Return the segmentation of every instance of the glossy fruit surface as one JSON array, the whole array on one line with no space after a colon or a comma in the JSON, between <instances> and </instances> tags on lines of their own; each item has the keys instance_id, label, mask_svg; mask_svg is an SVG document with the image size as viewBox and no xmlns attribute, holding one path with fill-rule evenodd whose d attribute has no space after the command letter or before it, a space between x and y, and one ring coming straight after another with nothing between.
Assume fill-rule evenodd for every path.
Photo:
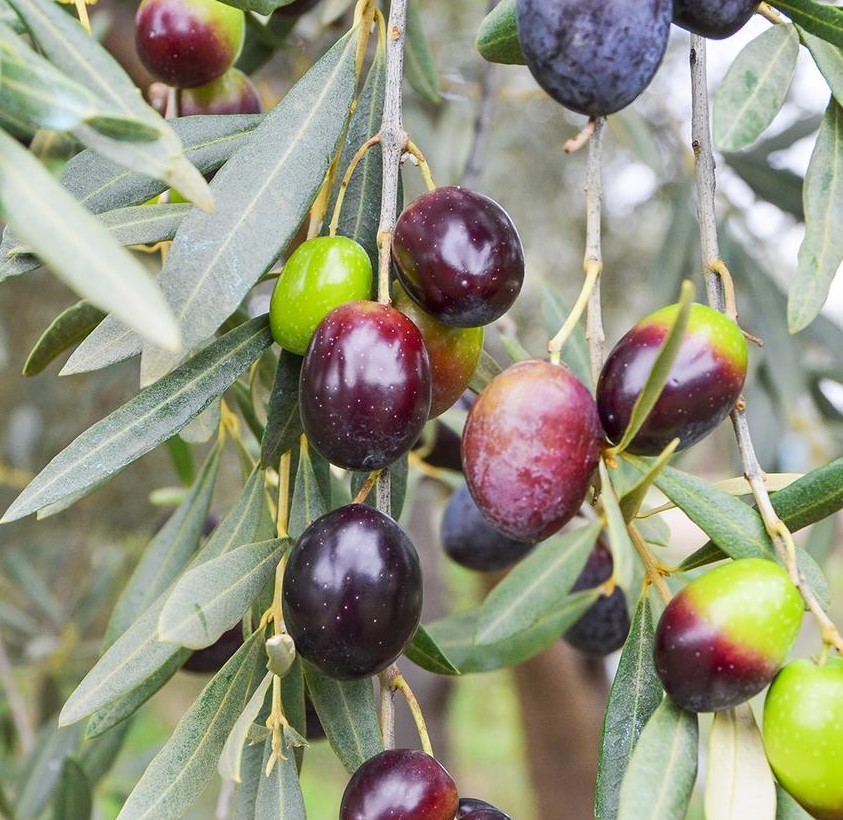
<instances>
[{"instance_id":1,"label":"glossy fruit surface","mask_svg":"<svg viewBox=\"0 0 843 820\"><path fill-rule=\"evenodd\" d=\"M289 555L283 583L283 608L286 627L295 642L297 653L332 677L345 680L367 677L382 670L398 657L415 632L420 618L422 602L422 579L419 558L411 541L395 521L377 510L362 504L351 504L328 513L311 524L300 537Z\"/></svg>"},{"instance_id":2,"label":"glossy fruit surface","mask_svg":"<svg viewBox=\"0 0 843 820\"><path fill-rule=\"evenodd\" d=\"M569 109L591 116L604 116L620 110L636 99L649 84L660 64L667 45L673 11L672 0L517 0L516 16L519 41L527 64L537 82L555 100Z\"/></svg>"},{"instance_id":3,"label":"glossy fruit surface","mask_svg":"<svg viewBox=\"0 0 843 820\"><path fill-rule=\"evenodd\" d=\"M564 367L537 360L527 360L514 365L495 377L477 399L468 416L463 435L462 450L464 469L469 488L479 508L497 529L513 538L534 543L556 532L576 514L584 499L598 461L602 437L602 430L594 401L587 389Z\"/></svg>"},{"instance_id":4,"label":"glossy fruit surface","mask_svg":"<svg viewBox=\"0 0 843 820\"><path fill-rule=\"evenodd\" d=\"M601 596L564 635L565 640L577 649L587 654L603 656L622 648L630 629L629 615L625 596L621 587L615 587L610 596ZM594 588L611 578L613 571L613 559L610 550L602 542L598 541L580 575L573 586L571 591L577 591Z\"/></svg>"},{"instance_id":5,"label":"glossy fruit surface","mask_svg":"<svg viewBox=\"0 0 843 820\"><path fill-rule=\"evenodd\" d=\"M256 88L247 75L235 68L231 68L220 77L202 86L180 90L178 97L179 116L208 115L257 114L262 112L262 105Z\"/></svg>"},{"instance_id":6,"label":"glossy fruit surface","mask_svg":"<svg viewBox=\"0 0 843 820\"><path fill-rule=\"evenodd\" d=\"M294 0L294 2L276 9L274 13L285 16L299 16L311 10L317 6L321 0Z\"/></svg>"},{"instance_id":7,"label":"glossy fruit surface","mask_svg":"<svg viewBox=\"0 0 843 820\"><path fill-rule=\"evenodd\" d=\"M747 23L758 7L756 0L673 0L673 23L690 31L712 39L722 39L735 33Z\"/></svg>"},{"instance_id":8,"label":"glossy fruit surface","mask_svg":"<svg viewBox=\"0 0 843 820\"><path fill-rule=\"evenodd\" d=\"M488 817L497 820L510 820L509 816L505 814L492 805L484 801L473 798L461 798L459 803L456 815L456 820L464 820L464 818L480 818L484 820Z\"/></svg>"},{"instance_id":9,"label":"glossy fruit surface","mask_svg":"<svg viewBox=\"0 0 843 820\"><path fill-rule=\"evenodd\" d=\"M717 311L703 305L693 304L685 335L663 391L650 415L630 446L630 452L642 455L657 455L675 436L680 439L679 449L685 449L709 434L727 417L741 394L747 372L747 347L745 337L736 323ZM632 409L646 382L661 345L678 313L678 305L671 305L652 314L633 327L615 346L604 365L597 387L597 404L603 426L610 441L618 443L628 423Z\"/></svg>"},{"instance_id":10,"label":"glossy fruit surface","mask_svg":"<svg viewBox=\"0 0 843 820\"><path fill-rule=\"evenodd\" d=\"M510 538L497 530L483 515L475 503L467 486L462 484L450 497L441 524L441 539L445 551L452 560L467 568L482 571L497 571L512 565L532 549L532 545Z\"/></svg>"},{"instance_id":11,"label":"glossy fruit surface","mask_svg":"<svg viewBox=\"0 0 843 820\"><path fill-rule=\"evenodd\" d=\"M172 86L183 88L202 86L223 75L235 62L243 46L245 31L245 19L243 11L214 0L142 0L137 10L135 34L137 51L145 67L158 79Z\"/></svg>"},{"instance_id":12,"label":"glossy fruit surface","mask_svg":"<svg viewBox=\"0 0 843 820\"><path fill-rule=\"evenodd\" d=\"M767 757L780 784L810 813L821 820L841 820L843 816L843 658L832 657L821 667L808 660L795 661L784 668L776 677L767 694L764 709L763 732Z\"/></svg>"},{"instance_id":13,"label":"glossy fruit surface","mask_svg":"<svg viewBox=\"0 0 843 820\"><path fill-rule=\"evenodd\" d=\"M372 287L372 267L368 254L358 243L346 236L312 238L301 244L288 259L277 280L270 304L270 323L274 338L281 346L299 355L304 355L318 325L333 309L344 303L366 299L370 296Z\"/></svg>"},{"instance_id":14,"label":"glossy fruit surface","mask_svg":"<svg viewBox=\"0 0 843 820\"><path fill-rule=\"evenodd\" d=\"M407 294L427 312L444 323L461 327L476 327L494 322L512 306L522 286L524 275L523 249L514 224L502 207L486 196L461 187L445 187L432 190L411 202L400 215L395 230L392 251L400 282Z\"/></svg>"},{"instance_id":15,"label":"glossy fruit surface","mask_svg":"<svg viewBox=\"0 0 843 820\"><path fill-rule=\"evenodd\" d=\"M220 670L224 665L235 653L243 643L243 627L239 624L233 628L227 631L211 646L193 652L182 665L182 670L198 673L214 673Z\"/></svg>"},{"instance_id":16,"label":"glossy fruit surface","mask_svg":"<svg viewBox=\"0 0 843 820\"><path fill-rule=\"evenodd\" d=\"M301 375L300 411L304 430L314 447L331 462L346 469L373 470L386 466L410 449L420 435L429 413L431 389L429 361L420 332L410 320L394 308L373 302L360 301L342 305L329 314L318 327L304 360Z\"/></svg>"},{"instance_id":17,"label":"glossy fruit surface","mask_svg":"<svg viewBox=\"0 0 843 820\"><path fill-rule=\"evenodd\" d=\"M729 709L757 694L770 682L783 663L800 627L803 611L801 597L784 570L776 563L762 559L743 559L712 569L693 581L674 597L663 612L656 631L654 653L655 667L668 695L679 707L699 712Z\"/></svg>"},{"instance_id":18,"label":"glossy fruit surface","mask_svg":"<svg viewBox=\"0 0 843 820\"><path fill-rule=\"evenodd\" d=\"M441 322L423 310L409 298L401 286L396 283L393 294L393 301L396 308L409 317L420 330L428 353L431 368L432 390L430 418L434 418L453 406L467 388L477 366L483 346L484 332L482 327L463 328L450 326Z\"/></svg>"},{"instance_id":19,"label":"glossy fruit surface","mask_svg":"<svg viewBox=\"0 0 843 820\"><path fill-rule=\"evenodd\" d=\"M446 770L432 757L420 751L405 749L396 749L383 752L369 759L354 773L345 790L341 804L339 820L453 820L457 809L458 795L455 783Z\"/></svg>"}]
</instances>

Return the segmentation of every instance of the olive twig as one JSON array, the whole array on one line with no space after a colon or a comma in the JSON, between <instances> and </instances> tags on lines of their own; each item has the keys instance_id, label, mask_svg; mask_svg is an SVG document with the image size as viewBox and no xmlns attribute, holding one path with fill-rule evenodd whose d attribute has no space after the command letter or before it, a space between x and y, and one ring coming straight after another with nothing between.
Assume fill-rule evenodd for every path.
<instances>
[{"instance_id":1,"label":"olive twig","mask_svg":"<svg viewBox=\"0 0 843 820\"><path fill-rule=\"evenodd\" d=\"M421 708L411 688L400 672L396 664L392 664L387 670L389 688L391 692L400 691L405 699L415 722L423 750L430 756L434 756L429 735Z\"/></svg>"},{"instance_id":2,"label":"olive twig","mask_svg":"<svg viewBox=\"0 0 843 820\"><path fill-rule=\"evenodd\" d=\"M732 282L720 256L715 211L715 164L711 138L706 63L706 40L698 35L692 35L690 56L692 91L692 144L694 153L703 267L709 305L724 313L736 315ZM746 416L746 403L742 399L730 414L745 476L750 485L759 512L777 553L812 614L820 626L823 641L843 654L843 637L823 609L799 568L796 559L796 547L789 529L776 513L769 496L764 477L752 440Z\"/></svg>"},{"instance_id":3,"label":"olive twig","mask_svg":"<svg viewBox=\"0 0 843 820\"><path fill-rule=\"evenodd\" d=\"M637 527L634 523L628 523L628 531L633 544L645 568L647 579L656 589L666 605L672 600L672 594L664 578L664 574L658 565L644 539Z\"/></svg>"},{"instance_id":4,"label":"olive twig","mask_svg":"<svg viewBox=\"0 0 843 820\"><path fill-rule=\"evenodd\" d=\"M349 186L354 172L370 148L380 143L380 135L376 134L361 145L351 160L342 180L338 192L329 228L329 232L330 236L335 236L337 231L342 208L347 190Z\"/></svg>"},{"instance_id":5,"label":"olive twig","mask_svg":"<svg viewBox=\"0 0 843 820\"><path fill-rule=\"evenodd\" d=\"M563 147L564 153L569 154L574 153L584 146L591 139L594 134L597 120L593 116L576 136L566 141Z\"/></svg>"},{"instance_id":6,"label":"olive twig","mask_svg":"<svg viewBox=\"0 0 843 820\"><path fill-rule=\"evenodd\" d=\"M352 503L358 504L365 502L376 483L381 472L381 468L371 472L353 500Z\"/></svg>"},{"instance_id":7,"label":"olive twig","mask_svg":"<svg viewBox=\"0 0 843 820\"><path fill-rule=\"evenodd\" d=\"M381 732L385 749L389 750L395 748L395 718L394 693L390 686L390 682L389 669L381 671L378 677L380 689L381 709Z\"/></svg>"},{"instance_id":8,"label":"olive twig","mask_svg":"<svg viewBox=\"0 0 843 820\"><path fill-rule=\"evenodd\" d=\"M767 3L762 1L758 6L757 13L773 24L780 24L785 22L777 10Z\"/></svg>"},{"instance_id":9,"label":"olive twig","mask_svg":"<svg viewBox=\"0 0 843 820\"><path fill-rule=\"evenodd\" d=\"M288 536L289 513L289 498L291 463L291 451L288 450L280 457L278 471L278 498L276 515L275 519L276 523L276 533L279 538L284 538Z\"/></svg>"},{"instance_id":10,"label":"olive twig","mask_svg":"<svg viewBox=\"0 0 843 820\"><path fill-rule=\"evenodd\" d=\"M429 165L424 155L415 143L408 139L406 146L406 153L410 155L415 161L418 166L427 187L430 192L437 187L432 175Z\"/></svg>"},{"instance_id":11,"label":"olive twig","mask_svg":"<svg viewBox=\"0 0 843 820\"><path fill-rule=\"evenodd\" d=\"M79 21L89 35L92 33L90 21L87 9L87 4L86 0L74 0L74 4L79 18Z\"/></svg>"}]
</instances>

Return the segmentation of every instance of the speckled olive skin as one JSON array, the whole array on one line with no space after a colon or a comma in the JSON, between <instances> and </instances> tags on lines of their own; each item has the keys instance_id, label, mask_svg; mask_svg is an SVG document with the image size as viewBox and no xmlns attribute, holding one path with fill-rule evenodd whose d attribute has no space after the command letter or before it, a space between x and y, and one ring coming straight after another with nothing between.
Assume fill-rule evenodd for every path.
<instances>
[{"instance_id":1,"label":"speckled olive skin","mask_svg":"<svg viewBox=\"0 0 843 820\"><path fill-rule=\"evenodd\" d=\"M667 45L673 9L671 0L518 0L516 10L518 36L528 67L539 84L552 98L569 109L591 116L604 116L624 108L639 96L651 81L660 64Z\"/></svg>"},{"instance_id":2,"label":"speckled olive skin","mask_svg":"<svg viewBox=\"0 0 843 820\"><path fill-rule=\"evenodd\" d=\"M262 104L256 88L247 75L235 68L231 68L220 77L207 84L193 88L181 89L178 94L178 111L180 116L209 115L257 114L262 112Z\"/></svg>"},{"instance_id":3,"label":"speckled olive skin","mask_svg":"<svg viewBox=\"0 0 843 820\"><path fill-rule=\"evenodd\" d=\"M763 731L767 757L779 782L817 820L843 820L843 658L831 657L822 667L808 660L795 661L784 668L776 677L767 694L764 708Z\"/></svg>"},{"instance_id":4,"label":"speckled olive skin","mask_svg":"<svg viewBox=\"0 0 843 820\"><path fill-rule=\"evenodd\" d=\"M286 627L296 646L297 653L330 676L342 680L358 679L376 674L395 660L413 636L420 619L423 589L419 558L411 541L395 521L377 510L362 504L352 504L332 511L316 520L300 537L289 555L283 582L283 609Z\"/></svg>"},{"instance_id":5,"label":"speckled olive skin","mask_svg":"<svg viewBox=\"0 0 843 820\"><path fill-rule=\"evenodd\" d=\"M277 279L270 303L270 325L275 341L284 348L299 355L304 355L319 323L333 310L343 303L367 299L372 289L372 267L370 259L364 248L351 238L341 236L312 238L302 243L290 256Z\"/></svg>"},{"instance_id":6,"label":"speckled olive skin","mask_svg":"<svg viewBox=\"0 0 843 820\"><path fill-rule=\"evenodd\" d=\"M461 485L450 497L441 525L441 540L446 553L452 560L469 569L488 572L501 570L515 563L532 549L532 545L508 537L497 530L483 515L474 501L466 485Z\"/></svg>"},{"instance_id":7,"label":"speckled olive skin","mask_svg":"<svg viewBox=\"0 0 843 820\"><path fill-rule=\"evenodd\" d=\"M509 816L487 802L473 798L460 798L455 820L464 820L467 818L471 818L483 820L510 820Z\"/></svg>"},{"instance_id":8,"label":"speckled olive skin","mask_svg":"<svg viewBox=\"0 0 843 820\"><path fill-rule=\"evenodd\" d=\"M784 570L776 563L762 559L741 559L713 569L690 583L668 603L657 626L654 649L655 667L667 693L676 704L685 709L697 712L719 711L734 707L758 693L771 681L783 663L800 627L803 611L801 597Z\"/></svg>"},{"instance_id":9,"label":"speckled olive skin","mask_svg":"<svg viewBox=\"0 0 843 820\"><path fill-rule=\"evenodd\" d=\"M311 10L317 6L321 0L294 0L294 2L276 9L274 13L284 16L299 16Z\"/></svg>"},{"instance_id":10,"label":"speckled olive skin","mask_svg":"<svg viewBox=\"0 0 843 820\"><path fill-rule=\"evenodd\" d=\"M605 656L621 648L626 640L630 627L629 615L625 595L620 587L615 587L611 595L600 597L572 627L565 633L564 638L569 644L584 653L597 656ZM613 572L613 560L610 550L602 542L598 541L588 559L585 566L573 586L571 591L577 591L595 588L609 579Z\"/></svg>"},{"instance_id":11,"label":"speckled olive skin","mask_svg":"<svg viewBox=\"0 0 843 820\"><path fill-rule=\"evenodd\" d=\"M432 757L418 750L396 749L382 752L366 761L354 774L346 787L341 804L339 820L453 820L458 804L457 786L447 771Z\"/></svg>"},{"instance_id":12,"label":"speckled olive skin","mask_svg":"<svg viewBox=\"0 0 843 820\"><path fill-rule=\"evenodd\" d=\"M462 327L476 327L494 322L512 306L522 287L524 275L524 258L522 245L513 222L500 205L484 195L459 187L436 188L417 198L406 207L397 220L392 247L392 253L400 282L409 296L427 312L446 324Z\"/></svg>"},{"instance_id":13,"label":"speckled olive skin","mask_svg":"<svg viewBox=\"0 0 843 820\"><path fill-rule=\"evenodd\" d=\"M204 85L219 77L233 65L242 49L245 33L245 19L243 11L213 0L141 0L136 16L135 38L137 50L143 64L156 78L169 85L184 88Z\"/></svg>"},{"instance_id":14,"label":"speckled olive skin","mask_svg":"<svg viewBox=\"0 0 843 820\"><path fill-rule=\"evenodd\" d=\"M747 362L747 345L742 332L735 322L707 306L693 304L685 335L663 391L653 410L628 449L638 455L657 455L675 436L680 439L680 450L691 446L713 431L728 415L739 398L746 378ZM672 305L648 316L628 332L612 350L602 370L596 392L601 421L610 441L618 442L627 426L632 409L648 378L662 343L678 310L678 306Z\"/></svg>"},{"instance_id":15,"label":"speckled olive skin","mask_svg":"<svg viewBox=\"0 0 843 820\"><path fill-rule=\"evenodd\" d=\"M528 360L511 366L492 380L480 395L469 413L463 433L462 450L464 470L471 493L482 512L499 531L518 540L534 543L555 533L576 514L584 499L598 461L602 432L594 400L581 382L565 367L538 360Z\"/></svg>"},{"instance_id":16,"label":"speckled olive skin","mask_svg":"<svg viewBox=\"0 0 843 820\"><path fill-rule=\"evenodd\" d=\"M300 412L304 430L314 447L332 463L347 469L372 470L387 466L410 449L420 435L429 413L431 390L430 366L421 335L411 320L392 307L372 302L360 301L342 305L330 313L318 327L303 362L300 385Z\"/></svg>"},{"instance_id":17,"label":"speckled olive skin","mask_svg":"<svg viewBox=\"0 0 843 820\"><path fill-rule=\"evenodd\" d=\"M243 643L243 632L242 627L239 623L237 626L227 631L211 646L195 651L189 656L182 666L183 670L201 674L214 673L220 670L225 664L236 652Z\"/></svg>"},{"instance_id":18,"label":"speckled olive skin","mask_svg":"<svg viewBox=\"0 0 843 820\"><path fill-rule=\"evenodd\" d=\"M754 0L673 0L673 22L677 25L697 34L713 39L723 39L735 33L745 25L758 8L758 2Z\"/></svg>"},{"instance_id":19,"label":"speckled olive skin","mask_svg":"<svg viewBox=\"0 0 843 820\"><path fill-rule=\"evenodd\" d=\"M432 392L430 418L439 416L454 404L466 390L477 366L483 346L484 332L482 327L458 328L444 324L423 310L409 298L401 286L396 282L393 293L393 303L396 308L409 317L420 330L428 353L431 368Z\"/></svg>"}]
</instances>

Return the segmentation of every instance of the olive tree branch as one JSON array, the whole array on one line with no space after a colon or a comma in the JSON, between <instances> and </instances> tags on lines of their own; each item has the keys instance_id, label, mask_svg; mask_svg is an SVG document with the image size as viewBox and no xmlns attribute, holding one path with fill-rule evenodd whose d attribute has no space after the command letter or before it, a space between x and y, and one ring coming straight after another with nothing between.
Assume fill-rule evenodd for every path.
<instances>
[{"instance_id":1,"label":"olive tree branch","mask_svg":"<svg viewBox=\"0 0 843 820\"><path fill-rule=\"evenodd\" d=\"M709 305L735 319L736 311L733 284L727 268L720 257L715 210L715 165L711 139L706 63L706 40L701 36L691 35L692 124L692 144L696 160L695 165L703 268ZM824 642L843 653L843 638L834 624L824 611L796 563L796 547L790 531L774 510L767 489L763 472L757 457L746 418L745 402L742 398L730 414L745 476L750 485L759 512L769 535L794 584L798 587L805 602L820 626Z\"/></svg>"}]
</instances>

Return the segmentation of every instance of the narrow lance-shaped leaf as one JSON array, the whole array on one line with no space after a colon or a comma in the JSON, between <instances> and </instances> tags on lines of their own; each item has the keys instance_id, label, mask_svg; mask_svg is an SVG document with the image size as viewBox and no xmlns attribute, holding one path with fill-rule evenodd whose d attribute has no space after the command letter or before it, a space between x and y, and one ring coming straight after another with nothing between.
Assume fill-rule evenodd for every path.
<instances>
[{"instance_id":1,"label":"narrow lance-shaped leaf","mask_svg":"<svg viewBox=\"0 0 843 820\"><path fill-rule=\"evenodd\" d=\"M551 538L541 544L515 567L488 595L481 609L475 639L478 645L497 643L528 628L545 616L550 614L565 601L565 592L570 590L585 564L600 531L600 523L594 522L558 537Z\"/></svg>"},{"instance_id":2,"label":"narrow lance-shaped leaf","mask_svg":"<svg viewBox=\"0 0 843 820\"><path fill-rule=\"evenodd\" d=\"M167 377L143 390L135 397L86 431L51 461L23 492L4 515L3 521L16 520L60 499L84 490L113 475L136 459L170 437L194 418L232 383L273 341L267 320L265 316L249 321L214 342Z\"/></svg>"},{"instance_id":3,"label":"narrow lance-shaped leaf","mask_svg":"<svg viewBox=\"0 0 843 820\"><path fill-rule=\"evenodd\" d=\"M261 445L261 463L265 466L276 466L281 456L298 442L302 431L302 427L299 410L299 381L302 362L302 358L283 349L279 357L273 386L268 404L266 427Z\"/></svg>"},{"instance_id":4,"label":"narrow lance-shaped leaf","mask_svg":"<svg viewBox=\"0 0 843 820\"><path fill-rule=\"evenodd\" d=\"M764 749L763 741L749 705L743 704L737 708L715 713L709 741L708 769L706 777L705 798L706 817L721 820L742 820L751 816L755 820L775 820L777 806L775 783Z\"/></svg>"},{"instance_id":5,"label":"narrow lance-shaped leaf","mask_svg":"<svg viewBox=\"0 0 843 820\"><path fill-rule=\"evenodd\" d=\"M791 84L799 54L799 38L794 25L780 25L771 27L747 45L737 56L715 94L713 104L713 131L715 144L722 151L737 151L755 142L772 122L783 104Z\"/></svg>"},{"instance_id":6,"label":"narrow lance-shaped leaf","mask_svg":"<svg viewBox=\"0 0 843 820\"><path fill-rule=\"evenodd\" d=\"M423 98L432 104L439 104L442 99L436 68L424 28L423 18L419 9L419 0L410 0L407 7L406 38L404 60L404 67L405 75L414 90Z\"/></svg>"},{"instance_id":7,"label":"narrow lance-shaped leaf","mask_svg":"<svg viewBox=\"0 0 843 820\"><path fill-rule=\"evenodd\" d=\"M302 436L298 464L292 498L292 502L288 530L292 539L297 539L313 521L328 512L329 504L324 492L320 486L315 473L310 449L304 436ZM319 458L318 454L314 454L314 458Z\"/></svg>"},{"instance_id":8,"label":"narrow lance-shaped leaf","mask_svg":"<svg viewBox=\"0 0 843 820\"><path fill-rule=\"evenodd\" d=\"M646 592L639 600L610 692L601 734L596 793L595 813L597 820L608 820L617 816L622 781L637 741L645 725L660 703L662 696L662 688L652 661L654 638L653 612Z\"/></svg>"},{"instance_id":9,"label":"narrow lance-shaped leaf","mask_svg":"<svg viewBox=\"0 0 843 820\"><path fill-rule=\"evenodd\" d=\"M91 817L93 806L93 798L91 786L84 771L80 765L73 757L69 757L64 763L58 785L53 798L53 820L86 820Z\"/></svg>"},{"instance_id":10,"label":"narrow lance-shaped leaf","mask_svg":"<svg viewBox=\"0 0 843 820\"><path fill-rule=\"evenodd\" d=\"M155 339L167 346L176 346L180 337L170 311L160 292L143 266L121 247L101 224L81 206L74 199L27 150L4 132L0 130L0 211L18 236L34 250L67 285L96 306L113 313L146 338Z\"/></svg>"},{"instance_id":11,"label":"narrow lance-shaped leaf","mask_svg":"<svg viewBox=\"0 0 843 820\"><path fill-rule=\"evenodd\" d=\"M793 22L801 26L817 36L838 47L843 49L843 9L813 0L771 0L771 5L788 15Z\"/></svg>"},{"instance_id":12,"label":"narrow lance-shaped leaf","mask_svg":"<svg viewBox=\"0 0 843 820\"><path fill-rule=\"evenodd\" d=\"M270 774L259 781L255 805L255 818L278 818L282 820L305 820L306 816L304 801L296 767L295 756L285 736L282 740L282 759L277 760ZM263 766L267 767L271 751L271 742L268 738L264 744Z\"/></svg>"},{"instance_id":13,"label":"narrow lance-shaped leaf","mask_svg":"<svg viewBox=\"0 0 843 820\"><path fill-rule=\"evenodd\" d=\"M673 439L651 464L646 474L626 492L620 500L620 507L625 521L629 522L636 516L652 485L661 470L668 462L679 443L679 439Z\"/></svg>"},{"instance_id":14,"label":"narrow lance-shaped leaf","mask_svg":"<svg viewBox=\"0 0 843 820\"><path fill-rule=\"evenodd\" d=\"M839 105L843 105L843 48L834 46L798 27L800 38L809 51L817 66L830 88L833 97Z\"/></svg>"},{"instance_id":15,"label":"narrow lance-shaped leaf","mask_svg":"<svg viewBox=\"0 0 843 820\"><path fill-rule=\"evenodd\" d=\"M55 319L39 338L26 360L22 371L24 376L34 376L41 372L59 355L83 339L101 322L105 315L100 309L85 301L80 301L66 309Z\"/></svg>"},{"instance_id":16,"label":"narrow lance-shaped leaf","mask_svg":"<svg viewBox=\"0 0 843 820\"><path fill-rule=\"evenodd\" d=\"M319 189L333 157L346 122L356 85L355 61L357 46L356 27L315 64L255 130L246 150L239 150L216 175L211 186L218 203L217 213L208 215L195 208L186 218L172 246L158 282L175 312L186 351L210 336L239 305L251 286L270 268L296 232ZM142 360L142 382L147 383L166 373L180 358L159 349L148 349Z\"/></svg>"},{"instance_id":17,"label":"narrow lance-shaped leaf","mask_svg":"<svg viewBox=\"0 0 843 820\"><path fill-rule=\"evenodd\" d=\"M404 655L411 661L422 668L439 675L460 675L459 671L450 660L423 626L419 625L413 638L404 651Z\"/></svg>"},{"instance_id":18,"label":"narrow lance-shaped leaf","mask_svg":"<svg viewBox=\"0 0 843 820\"><path fill-rule=\"evenodd\" d=\"M776 814L776 820L812 820L812 816L800 806L790 794L783 789L780 785L776 784L777 805Z\"/></svg>"},{"instance_id":19,"label":"narrow lance-shaped leaf","mask_svg":"<svg viewBox=\"0 0 843 820\"><path fill-rule=\"evenodd\" d=\"M601 496L606 517L606 527L608 534L609 545L613 560L613 575L617 583L628 593L636 594L638 590L633 590L631 586L634 575L634 563L636 559L633 545L628 532L615 490L610 479L608 470L602 459L599 464L599 471L602 487Z\"/></svg>"},{"instance_id":20,"label":"narrow lance-shaped leaf","mask_svg":"<svg viewBox=\"0 0 843 820\"><path fill-rule=\"evenodd\" d=\"M59 373L60 376L74 375L101 369L140 355L142 348L141 338L112 316L106 316L102 321L81 343L71 355Z\"/></svg>"},{"instance_id":21,"label":"narrow lance-shaped leaf","mask_svg":"<svg viewBox=\"0 0 843 820\"><path fill-rule=\"evenodd\" d=\"M169 740L152 761L126 801L119 815L119 820L167 820L180 817L201 793L216 772L217 763L229 733L262 677L263 633L259 630L252 634L205 688L177 726Z\"/></svg>"},{"instance_id":22,"label":"narrow lance-shaped leaf","mask_svg":"<svg viewBox=\"0 0 843 820\"><path fill-rule=\"evenodd\" d=\"M483 20L477 33L475 46L480 55L488 61L497 63L522 65L526 62L518 40L515 14L516 0L502 0Z\"/></svg>"},{"instance_id":23,"label":"narrow lance-shaped leaf","mask_svg":"<svg viewBox=\"0 0 843 820\"><path fill-rule=\"evenodd\" d=\"M837 227L843 219L843 108L833 99L827 110L810 160L803 191L806 227L806 235L800 248L797 273L790 287L788 299L788 328L792 334L805 328L819 313L826 301L831 283L843 258L843 237Z\"/></svg>"},{"instance_id":24,"label":"narrow lance-shaped leaf","mask_svg":"<svg viewBox=\"0 0 843 820\"><path fill-rule=\"evenodd\" d=\"M621 788L618 820L682 820L687 813L697 772L699 735L697 715L680 709L665 697L644 728L638 741Z\"/></svg>"},{"instance_id":25,"label":"narrow lance-shaped leaf","mask_svg":"<svg viewBox=\"0 0 843 820\"><path fill-rule=\"evenodd\" d=\"M263 706L269 686L272 684L273 674L267 673L255 691L234 725L224 745L218 764L218 771L223 778L237 783L241 783L241 767L244 749L251 726L256 720Z\"/></svg>"}]
</instances>

